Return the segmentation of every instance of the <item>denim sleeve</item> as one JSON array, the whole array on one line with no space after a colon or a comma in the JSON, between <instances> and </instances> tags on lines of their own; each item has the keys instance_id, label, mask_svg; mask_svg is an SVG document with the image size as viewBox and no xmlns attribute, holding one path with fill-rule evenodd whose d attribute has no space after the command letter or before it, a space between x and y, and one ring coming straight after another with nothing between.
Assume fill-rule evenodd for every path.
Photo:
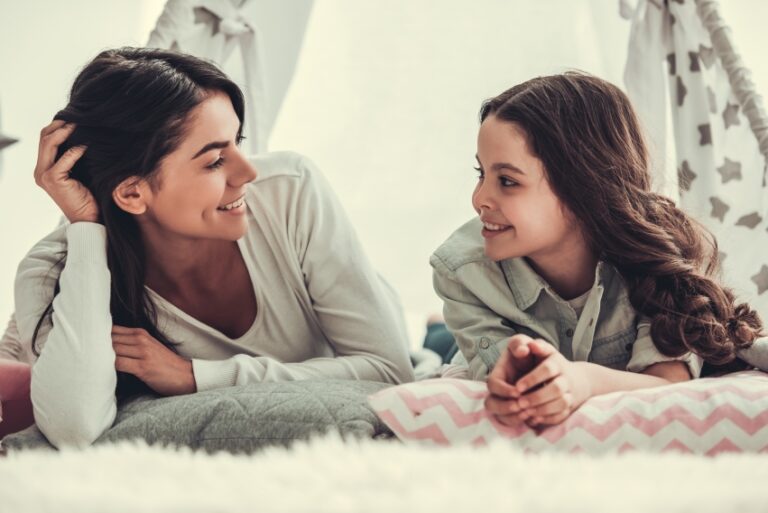
<instances>
[{"instance_id":1,"label":"denim sleeve","mask_svg":"<svg viewBox=\"0 0 768 513\"><path fill-rule=\"evenodd\" d=\"M685 363L688 367L692 377L697 379L700 375L703 362L700 357L692 353L687 353L678 357L671 357L663 355L656 347L651 337L651 323L650 319L646 317L642 317L638 323L637 328L637 338L632 347L632 353L631 358L627 366L627 371L634 372L641 372L651 365L662 362L675 361L680 361Z\"/></svg>"},{"instance_id":2,"label":"denim sleeve","mask_svg":"<svg viewBox=\"0 0 768 513\"><path fill-rule=\"evenodd\" d=\"M460 351L467 363L470 378L476 380L484 380L497 361L509 337L516 333L513 329L503 324L504 318L489 308L463 284L460 278L440 258L433 255L431 262L433 269L433 282L435 290L444 303L443 313L447 326L454 336ZM456 357L453 362L460 361Z\"/></svg>"}]
</instances>

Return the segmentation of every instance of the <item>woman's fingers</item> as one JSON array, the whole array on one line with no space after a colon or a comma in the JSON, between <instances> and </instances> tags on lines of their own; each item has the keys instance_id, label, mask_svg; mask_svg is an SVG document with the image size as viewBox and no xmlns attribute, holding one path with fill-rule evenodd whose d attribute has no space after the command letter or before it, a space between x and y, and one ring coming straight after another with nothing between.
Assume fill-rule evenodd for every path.
<instances>
[{"instance_id":1,"label":"woman's fingers","mask_svg":"<svg viewBox=\"0 0 768 513\"><path fill-rule=\"evenodd\" d=\"M113 339L113 348L117 356L121 357L125 357L135 359L142 359L147 355L144 347L135 344L118 342Z\"/></svg>"},{"instance_id":2,"label":"woman's fingers","mask_svg":"<svg viewBox=\"0 0 768 513\"><path fill-rule=\"evenodd\" d=\"M41 139L46 136L58 129L66 124L66 121L59 119L54 120L43 128L41 131L40 136Z\"/></svg>"},{"instance_id":3,"label":"woman's fingers","mask_svg":"<svg viewBox=\"0 0 768 513\"><path fill-rule=\"evenodd\" d=\"M74 165L82 156L86 150L86 146L76 146L68 149L50 169L46 173L51 181L55 182L59 182L70 179L69 174Z\"/></svg>"},{"instance_id":4,"label":"woman's fingers","mask_svg":"<svg viewBox=\"0 0 768 513\"><path fill-rule=\"evenodd\" d=\"M124 372L138 376L141 371L141 360L133 358L122 356L117 356L115 362L115 368L117 371Z\"/></svg>"},{"instance_id":5,"label":"woman's fingers","mask_svg":"<svg viewBox=\"0 0 768 513\"><path fill-rule=\"evenodd\" d=\"M46 135L41 137L38 154L38 161L35 170L35 178L38 183L42 175L55 164L58 147L71 135L75 128L74 123L69 123L49 131Z\"/></svg>"}]
</instances>

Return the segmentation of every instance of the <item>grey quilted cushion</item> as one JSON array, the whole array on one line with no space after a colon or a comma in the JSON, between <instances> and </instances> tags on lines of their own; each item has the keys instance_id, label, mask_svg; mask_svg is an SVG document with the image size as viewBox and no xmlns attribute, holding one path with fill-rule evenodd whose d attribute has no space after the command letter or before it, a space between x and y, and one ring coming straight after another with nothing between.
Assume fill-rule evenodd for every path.
<instances>
[{"instance_id":1,"label":"grey quilted cushion","mask_svg":"<svg viewBox=\"0 0 768 513\"><path fill-rule=\"evenodd\" d=\"M222 450L234 453L250 453L261 448L274 445L288 446L292 441L308 439L311 435L333 431L346 436L369 438L391 436L391 432L378 418L368 404L367 396L385 388L387 384L362 381L311 380L291 382L258 384L213 390L185 396L169 397L138 397L126 402L120 406L115 424L94 443L101 444L131 439L142 439L151 444L167 444L202 449L210 452ZM53 448L37 428L33 426L23 431L8 436L1 442L6 450Z\"/></svg>"}]
</instances>

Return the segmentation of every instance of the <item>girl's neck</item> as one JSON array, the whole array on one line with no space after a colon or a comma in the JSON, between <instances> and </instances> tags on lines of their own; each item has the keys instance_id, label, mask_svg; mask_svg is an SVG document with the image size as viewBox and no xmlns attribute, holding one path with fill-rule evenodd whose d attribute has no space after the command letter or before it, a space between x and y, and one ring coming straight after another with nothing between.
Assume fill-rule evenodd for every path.
<instances>
[{"instance_id":1,"label":"girl's neck","mask_svg":"<svg viewBox=\"0 0 768 513\"><path fill-rule=\"evenodd\" d=\"M586 246L583 242L579 244L575 244L556 252L526 257L526 259L531 266L550 286L562 299L569 300L581 296L593 287L598 259L597 255Z\"/></svg>"}]
</instances>

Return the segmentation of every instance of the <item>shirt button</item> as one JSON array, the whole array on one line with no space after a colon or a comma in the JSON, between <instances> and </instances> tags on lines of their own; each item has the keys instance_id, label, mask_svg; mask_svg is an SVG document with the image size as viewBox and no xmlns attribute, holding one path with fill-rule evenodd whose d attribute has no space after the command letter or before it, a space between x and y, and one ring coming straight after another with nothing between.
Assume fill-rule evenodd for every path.
<instances>
[{"instance_id":1,"label":"shirt button","mask_svg":"<svg viewBox=\"0 0 768 513\"><path fill-rule=\"evenodd\" d=\"M479 345L481 349L488 349L490 345L490 342L488 338L484 337L483 336L480 340L480 341Z\"/></svg>"},{"instance_id":2,"label":"shirt button","mask_svg":"<svg viewBox=\"0 0 768 513\"><path fill-rule=\"evenodd\" d=\"M573 329L570 329L570 328L566 330L566 336L570 338L571 337L572 337L574 333Z\"/></svg>"},{"instance_id":3,"label":"shirt button","mask_svg":"<svg viewBox=\"0 0 768 513\"><path fill-rule=\"evenodd\" d=\"M591 318L589 321L588 326L592 326L594 322L594 318Z\"/></svg>"}]
</instances>

